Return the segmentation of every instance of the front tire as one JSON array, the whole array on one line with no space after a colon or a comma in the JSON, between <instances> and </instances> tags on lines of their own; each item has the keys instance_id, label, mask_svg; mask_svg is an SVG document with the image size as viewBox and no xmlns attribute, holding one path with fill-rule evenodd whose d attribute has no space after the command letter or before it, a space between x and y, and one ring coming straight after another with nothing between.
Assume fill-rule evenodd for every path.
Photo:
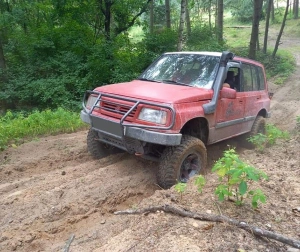
<instances>
[{"instance_id":1,"label":"front tire","mask_svg":"<svg viewBox=\"0 0 300 252\"><path fill-rule=\"evenodd\" d=\"M97 131L96 131L91 128L90 128L87 135L87 144L88 150L92 156L96 159L100 159L110 155L111 154L113 154L113 150L115 147L109 145L101 142L98 140L99 138Z\"/></svg>"},{"instance_id":2,"label":"front tire","mask_svg":"<svg viewBox=\"0 0 300 252\"><path fill-rule=\"evenodd\" d=\"M197 138L188 135L184 135L179 146L166 147L161 156L158 171L157 177L158 183L161 187L165 189L169 188L179 182L186 182L193 176L200 173L204 174L205 170L207 161L207 153L206 148L203 142Z\"/></svg>"}]
</instances>

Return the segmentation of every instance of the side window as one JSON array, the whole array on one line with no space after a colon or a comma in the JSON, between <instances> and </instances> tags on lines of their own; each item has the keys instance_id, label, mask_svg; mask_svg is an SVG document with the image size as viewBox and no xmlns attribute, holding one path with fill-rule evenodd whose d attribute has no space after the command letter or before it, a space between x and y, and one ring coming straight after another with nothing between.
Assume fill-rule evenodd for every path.
<instances>
[{"instance_id":1,"label":"side window","mask_svg":"<svg viewBox=\"0 0 300 252\"><path fill-rule=\"evenodd\" d=\"M252 69L250 65L245 64L244 63L242 68L243 70L243 79L242 77L243 83L243 91L251 91L253 90L252 75L252 71L251 71Z\"/></svg>"},{"instance_id":2,"label":"side window","mask_svg":"<svg viewBox=\"0 0 300 252\"><path fill-rule=\"evenodd\" d=\"M263 72L261 67L253 65L247 64L243 64L242 68L243 70L243 76L242 80L243 84L243 91L247 92L248 91L253 91L264 90L265 86L264 77Z\"/></svg>"},{"instance_id":3,"label":"side window","mask_svg":"<svg viewBox=\"0 0 300 252\"><path fill-rule=\"evenodd\" d=\"M265 88L265 80L262 68L260 67L258 67L259 84L259 90L264 90Z\"/></svg>"},{"instance_id":4,"label":"side window","mask_svg":"<svg viewBox=\"0 0 300 252\"><path fill-rule=\"evenodd\" d=\"M259 90L259 79L258 75L257 68L256 66L251 66L252 74L253 85L253 89L251 90L255 91Z\"/></svg>"}]
</instances>

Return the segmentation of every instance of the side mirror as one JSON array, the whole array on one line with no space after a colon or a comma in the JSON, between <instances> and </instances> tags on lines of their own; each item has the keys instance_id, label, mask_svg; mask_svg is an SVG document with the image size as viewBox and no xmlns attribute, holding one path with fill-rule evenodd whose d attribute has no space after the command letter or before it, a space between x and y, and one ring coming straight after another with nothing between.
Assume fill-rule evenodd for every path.
<instances>
[{"instance_id":1,"label":"side mirror","mask_svg":"<svg viewBox=\"0 0 300 252\"><path fill-rule=\"evenodd\" d=\"M236 93L237 93L235 89L232 89L227 87L223 87L220 91L220 98L235 99L236 99Z\"/></svg>"}]
</instances>

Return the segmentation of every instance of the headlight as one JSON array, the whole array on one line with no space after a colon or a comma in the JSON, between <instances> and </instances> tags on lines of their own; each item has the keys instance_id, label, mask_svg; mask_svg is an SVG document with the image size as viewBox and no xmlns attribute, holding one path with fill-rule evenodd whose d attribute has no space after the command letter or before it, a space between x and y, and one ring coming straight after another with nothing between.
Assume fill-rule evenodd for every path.
<instances>
[{"instance_id":1,"label":"headlight","mask_svg":"<svg viewBox=\"0 0 300 252\"><path fill-rule=\"evenodd\" d=\"M155 123L160 124L166 124L167 118L167 112L162 110L157 110L149 108L142 108L138 117L138 119Z\"/></svg>"},{"instance_id":2,"label":"headlight","mask_svg":"<svg viewBox=\"0 0 300 252\"><path fill-rule=\"evenodd\" d=\"M97 99L97 96L90 95L87 101L86 106L88 109L91 109L94 105ZM99 101L98 104L96 105L99 105Z\"/></svg>"}]
</instances>

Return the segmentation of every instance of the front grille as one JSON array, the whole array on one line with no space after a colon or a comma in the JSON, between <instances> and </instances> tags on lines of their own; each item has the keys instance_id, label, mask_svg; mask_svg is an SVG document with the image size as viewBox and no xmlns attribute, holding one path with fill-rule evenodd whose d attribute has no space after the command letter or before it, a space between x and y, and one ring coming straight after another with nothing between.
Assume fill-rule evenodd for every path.
<instances>
[{"instance_id":1,"label":"front grille","mask_svg":"<svg viewBox=\"0 0 300 252\"><path fill-rule=\"evenodd\" d=\"M126 104L122 103L122 101L114 100L102 100L100 104L101 112L102 114L119 119L121 119L134 105L134 103L130 103ZM134 116L136 112L137 108L134 109L134 110L129 113L125 120L132 119L133 119Z\"/></svg>"}]
</instances>

